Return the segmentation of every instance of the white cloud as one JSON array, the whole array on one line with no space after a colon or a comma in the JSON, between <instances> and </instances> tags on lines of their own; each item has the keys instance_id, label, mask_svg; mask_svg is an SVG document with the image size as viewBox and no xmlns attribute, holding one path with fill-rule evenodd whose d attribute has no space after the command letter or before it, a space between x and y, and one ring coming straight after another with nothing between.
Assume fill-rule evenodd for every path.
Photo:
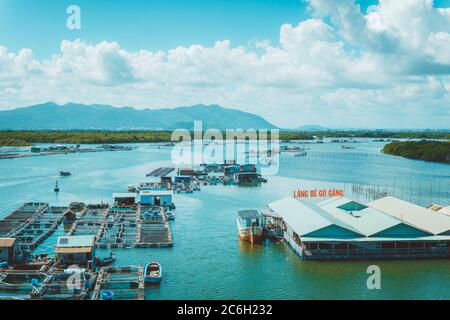
<instances>
[{"instance_id":1,"label":"white cloud","mask_svg":"<svg viewBox=\"0 0 450 320\"><path fill-rule=\"evenodd\" d=\"M228 41L218 41L211 47L196 45L155 52L144 50L129 52L115 42L87 43L81 40L61 42L60 52L47 59L37 60L30 49L22 49L16 54L0 46L0 107L21 106L45 101L95 103L144 107L162 107L206 103L216 103L261 114L280 126L295 126L306 123L317 123L332 126L352 126L383 127L388 126L449 127L450 111L450 10L433 8L431 0L382 0L365 13L351 0L309 0L313 18L301 22L296 26L286 24L281 26L279 45L261 40L249 47L234 46ZM409 121L403 124L398 120L402 116Z\"/></svg>"}]
</instances>

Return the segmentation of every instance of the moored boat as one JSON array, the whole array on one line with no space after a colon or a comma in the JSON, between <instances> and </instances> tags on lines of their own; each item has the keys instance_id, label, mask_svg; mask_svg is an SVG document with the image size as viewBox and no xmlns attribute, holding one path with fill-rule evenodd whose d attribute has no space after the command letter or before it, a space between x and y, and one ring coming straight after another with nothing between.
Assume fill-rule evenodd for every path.
<instances>
[{"instance_id":1,"label":"moored boat","mask_svg":"<svg viewBox=\"0 0 450 320\"><path fill-rule=\"evenodd\" d=\"M238 213L237 223L239 235L242 240L248 241L252 243L257 243L263 241L263 229L261 225L261 216L257 210L243 210Z\"/></svg>"},{"instance_id":2,"label":"moored boat","mask_svg":"<svg viewBox=\"0 0 450 320\"><path fill-rule=\"evenodd\" d=\"M99 261L100 266L107 266L113 263L116 259L114 254L112 252L109 257L102 259Z\"/></svg>"},{"instance_id":3,"label":"moored boat","mask_svg":"<svg viewBox=\"0 0 450 320\"><path fill-rule=\"evenodd\" d=\"M151 262L145 266L144 275L144 279L145 283L159 283L161 282L162 274L162 269L160 264L156 262Z\"/></svg>"},{"instance_id":4,"label":"moored boat","mask_svg":"<svg viewBox=\"0 0 450 320\"><path fill-rule=\"evenodd\" d=\"M71 173L68 171L60 171L60 176L66 177L67 176L71 176Z\"/></svg>"},{"instance_id":5,"label":"moored boat","mask_svg":"<svg viewBox=\"0 0 450 320\"><path fill-rule=\"evenodd\" d=\"M175 219L175 218L174 214L170 211L166 212L166 214L167 220L172 221L176 220Z\"/></svg>"}]
</instances>

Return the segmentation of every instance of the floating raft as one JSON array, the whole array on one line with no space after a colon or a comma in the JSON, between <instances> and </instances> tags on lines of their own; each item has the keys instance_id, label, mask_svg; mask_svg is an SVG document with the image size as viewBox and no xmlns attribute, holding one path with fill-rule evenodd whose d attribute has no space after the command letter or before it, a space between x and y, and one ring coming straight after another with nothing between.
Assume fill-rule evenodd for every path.
<instances>
[{"instance_id":1,"label":"floating raft","mask_svg":"<svg viewBox=\"0 0 450 320\"><path fill-rule=\"evenodd\" d=\"M90 294L94 287L97 275L96 273L84 273L80 275L80 282L71 286L68 285L68 281L72 274L61 272L51 272L19 271L9 272L0 272L0 299L41 300L80 300L89 298Z\"/></svg>"},{"instance_id":2,"label":"floating raft","mask_svg":"<svg viewBox=\"0 0 450 320\"><path fill-rule=\"evenodd\" d=\"M78 220L72 226L67 235L90 235L96 237L96 246L99 248L149 248L172 247L173 243L171 230L164 213L164 208L160 207L153 207L160 210L161 220L149 222L144 219L142 215L142 209L138 206L132 206L128 207L116 207L99 209L87 208L82 212ZM148 207L144 210L151 210Z\"/></svg>"},{"instance_id":3,"label":"floating raft","mask_svg":"<svg viewBox=\"0 0 450 320\"><path fill-rule=\"evenodd\" d=\"M19 243L19 248L24 252L32 252L37 246L54 233L63 220L63 213L68 209L65 207L49 207L48 203L27 203L16 210L0 221L0 237L5 237L16 238Z\"/></svg>"},{"instance_id":4,"label":"floating raft","mask_svg":"<svg viewBox=\"0 0 450 320\"><path fill-rule=\"evenodd\" d=\"M145 176L149 177L161 177L166 176L175 170L175 168L167 167L162 167L157 169L156 169L151 172Z\"/></svg>"},{"instance_id":5,"label":"floating raft","mask_svg":"<svg viewBox=\"0 0 450 320\"><path fill-rule=\"evenodd\" d=\"M105 267L101 268L98 274L93 294L92 295L92 300L102 300L102 292L107 291L111 291L113 295L112 299L117 300L144 300L144 292L145 288L144 277L144 266L116 266L114 267Z\"/></svg>"}]
</instances>

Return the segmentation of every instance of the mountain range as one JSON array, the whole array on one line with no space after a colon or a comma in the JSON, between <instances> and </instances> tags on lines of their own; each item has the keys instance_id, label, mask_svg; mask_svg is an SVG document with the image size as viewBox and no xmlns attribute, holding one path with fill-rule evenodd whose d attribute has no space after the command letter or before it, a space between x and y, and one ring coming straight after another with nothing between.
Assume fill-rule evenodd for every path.
<instances>
[{"instance_id":1,"label":"mountain range","mask_svg":"<svg viewBox=\"0 0 450 320\"><path fill-rule=\"evenodd\" d=\"M50 102L11 110L0 111L0 130L173 130L179 128L192 129L195 121L202 121L203 129L214 128L221 130L238 128L245 129L253 128L258 129L275 129L275 126L261 117L254 114L226 108L216 105L196 105L185 107L178 107L171 109L137 109L130 107L115 107L107 105L87 105L72 103L61 105Z\"/></svg>"}]
</instances>

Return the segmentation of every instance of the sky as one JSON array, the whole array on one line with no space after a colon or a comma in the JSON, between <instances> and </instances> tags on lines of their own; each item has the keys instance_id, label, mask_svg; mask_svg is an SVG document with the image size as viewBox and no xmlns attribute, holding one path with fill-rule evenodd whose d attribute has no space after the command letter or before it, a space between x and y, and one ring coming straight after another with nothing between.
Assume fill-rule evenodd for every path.
<instances>
[{"instance_id":1,"label":"sky","mask_svg":"<svg viewBox=\"0 0 450 320\"><path fill-rule=\"evenodd\" d=\"M280 127L293 128L307 124L347 128L450 128L450 0L262 0L33 0L0 0L0 110L52 101L62 104L70 102L151 108L173 107L197 104L216 104L258 114ZM71 4L80 7L80 29L69 29L66 21L72 17L66 10Z\"/></svg>"}]
</instances>

